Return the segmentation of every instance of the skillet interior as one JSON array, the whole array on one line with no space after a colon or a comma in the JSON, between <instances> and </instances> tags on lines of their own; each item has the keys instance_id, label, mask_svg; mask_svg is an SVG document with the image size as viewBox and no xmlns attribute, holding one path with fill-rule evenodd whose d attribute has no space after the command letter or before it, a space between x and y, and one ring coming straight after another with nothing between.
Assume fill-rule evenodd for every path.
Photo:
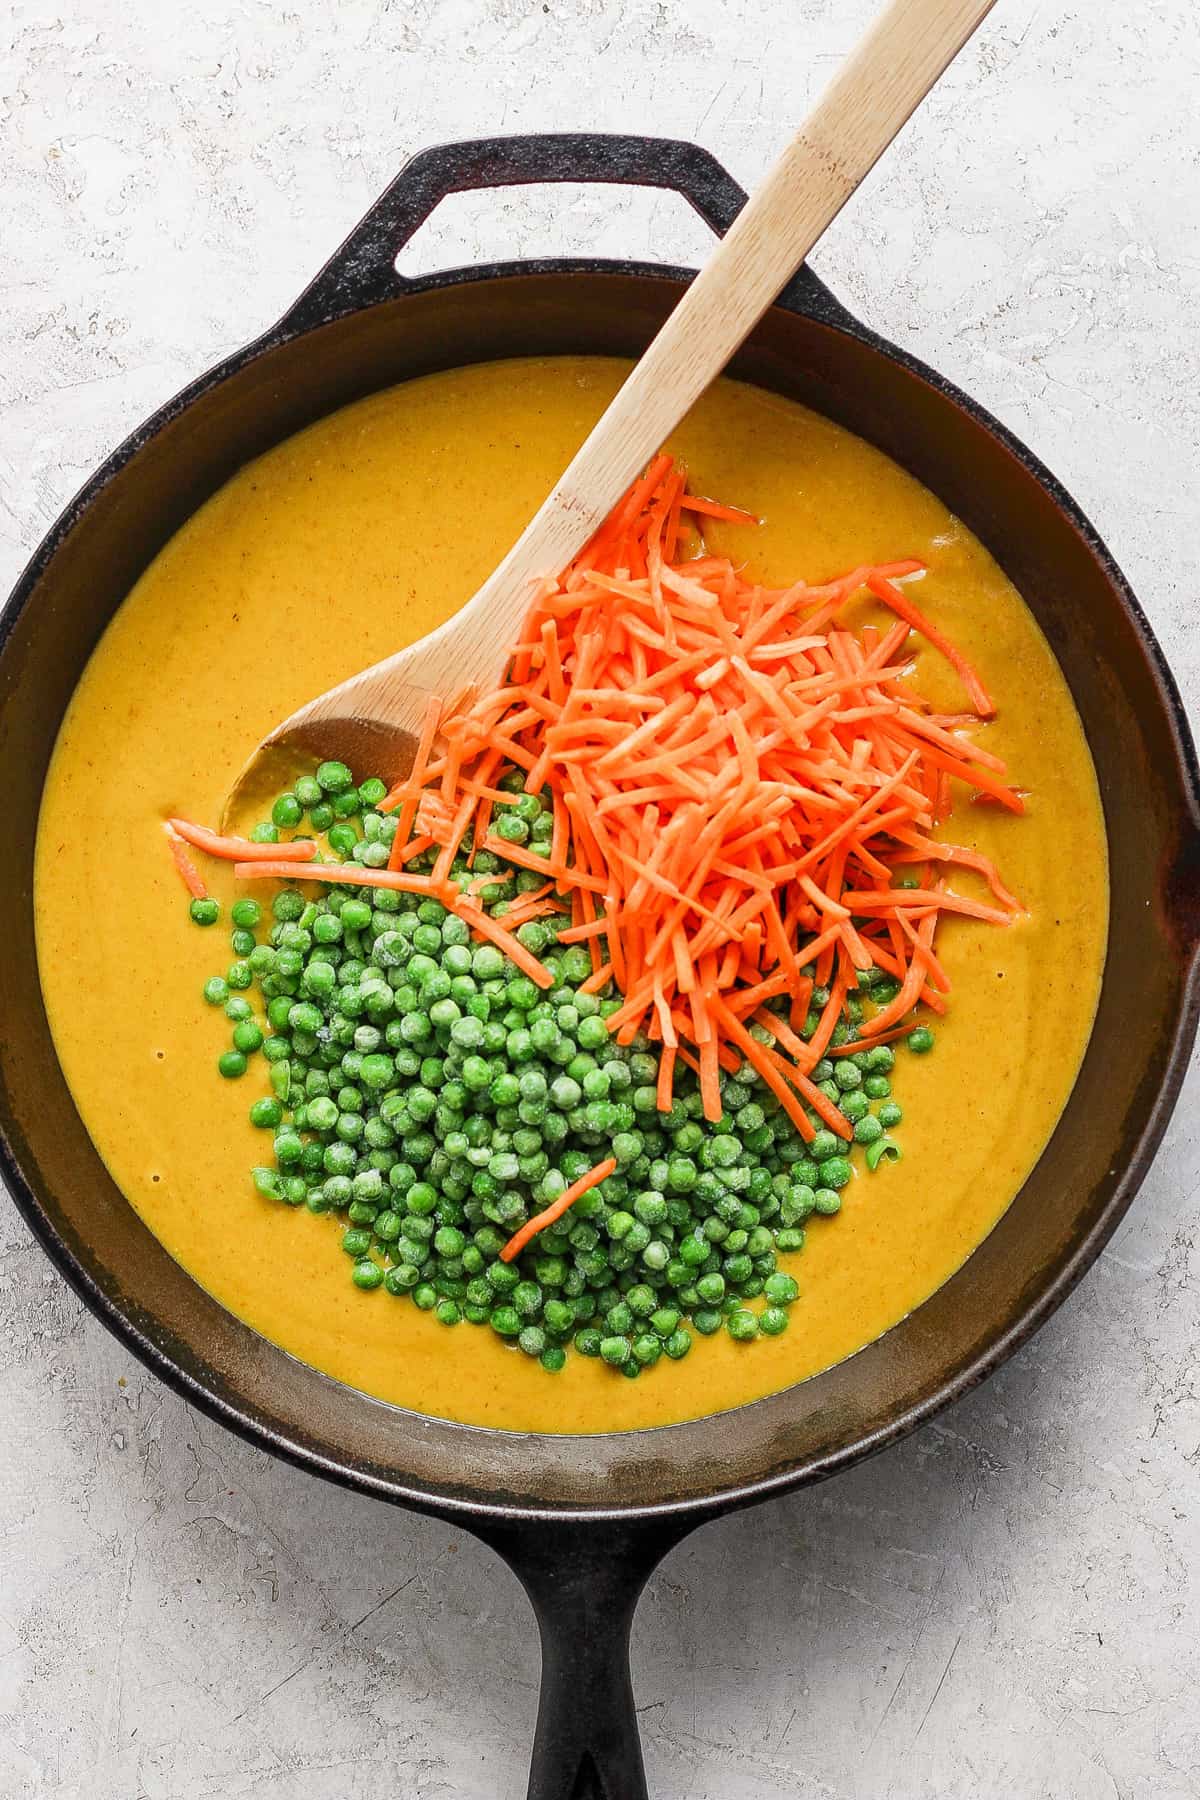
<instances>
[{"instance_id":1,"label":"skillet interior","mask_svg":"<svg viewBox=\"0 0 1200 1800\"><path fill-rule=\"evenodd\" d=\"M932 488L991 549L1031 606L1066 672L1095 757L1109 832L1112 892L1108 961L1095 1029L1075 1090L1047 1151L1005 1218L953 1279L883 1340L800 1387L708 1421L604 1438L523 1437L419 1418L339 1386L258 1338L205 1295L167 1255L112 1184L81 1125L56 1061L38 989L32 914L33 848L41 783L65 705L98 636L139 573L181 522L244 461L337 406L406 377L486 357L559 352L638 354L678 295L677 278L657 271L556 265L423 286L295 338L275 332L192 389L122 448L40 552L21 586L0 660L0 776L10 797L7 877L0 891L0 1127L6 1140L5 1175L35 1231L91 1305L163 1376L221 1419L290 1458L378 1494L441 1510L692 1511L828 1473L897 1435L981 1377L1044 1318L1090 1261L1131 1199L1170 1112L1196 1022L1190 951L1195 934L1196 817L1186 725L1152 640L1116 570L1068 502L1028 458L941 383L841 317L816 284L796 284L812 313L775 308L734 365L733 373L802 401L878 445Z\"/></svg>"}]
</instances>

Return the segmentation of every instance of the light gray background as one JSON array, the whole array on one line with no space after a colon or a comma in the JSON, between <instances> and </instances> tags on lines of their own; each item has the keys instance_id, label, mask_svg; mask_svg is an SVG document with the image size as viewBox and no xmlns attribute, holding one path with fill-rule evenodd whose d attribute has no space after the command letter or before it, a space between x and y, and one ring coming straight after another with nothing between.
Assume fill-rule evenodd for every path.
<instances>
[{"instance_id":1,"label":"light gray background","mask_svg":"<svg viewBox=\"0 0 1200 1800\"><path fill-rule=\"evenodd\" d=\"M1134 1214L1081 1291L997 1380L904 1445L841 1481L707 1528L668 1559L640 1611L634 1669L652 1784L660 1800L964 1800L970 1796L1180 1800L1200 1793L1197 1291L1198 1083L1193 1079ZM491 131L596 126L698 138L747 182L757 176L871 11L867 0L193 0L17 0L1 27L0 586L5 587L85 474L148 410L276 316L408 154L428 142ZM0 1793L9 1800L371 1800L416 1796L503 1800L522 1794L538 1667L527 1604L500 1563L461 1534L323 1486L243 1446L166 1392L84 1315L11 1211L0 1205ZM816 267L863 317L961 382L1032 445L1079 496L1133 580L1193 705L1200 696L1197 624L1200 68L1192 0L1001 0L991 21L818 251ZM566 248L678 260L699 253L704 233L678 201L593 192L505 196L448 207L415 250L418 264Z\"/></svg>"}]
</instances>

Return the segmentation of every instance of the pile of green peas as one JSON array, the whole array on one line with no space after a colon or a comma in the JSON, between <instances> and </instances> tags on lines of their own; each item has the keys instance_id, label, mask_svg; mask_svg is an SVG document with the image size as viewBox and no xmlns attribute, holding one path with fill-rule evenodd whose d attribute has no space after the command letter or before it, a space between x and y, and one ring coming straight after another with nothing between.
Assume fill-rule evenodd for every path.
<instances>
[{"instance_id":1,"label":"pile of green peas","mask_svg":"<svg viewBox=\"0 0 1200 1800\"><path fill-rule=\"evenodd\" d=\"M740 1343L785 1332L799 1285L778 1258L802 1250L809 1219L834 1216L855 1173L855 1150L870 1171L901 1154L891 1134L903 1116L891 1093L894 1050L881 1044L822 1059L813 1078L853 1126L853 1146L820 1126L807 1145L750 1064L721 1079L724 1118L706 1122L696 1078L679 1064L671 1112L657 1111L658 1055L645 1039L618 1046L605 1023L620 1001L578 991L592 967L587 950L557 944L567 913L521 924L516 935L555 977L543 991L439 901L382 889L337 887L319 897L284 888L266 913L256 898L239 898L231 908L233 962L204 985L204 999L230 1019L233 1039L217 1065L232 1080L261 1056L270 1091L252 1101L249 1119L271 1138L272 1155L252 1171L263 1197L337 1218L356 1287L407 1298L447 1326L482 1325L556 1373L572 1347L632 1378L722 1329ZM385 864L396 822L375 809L387 790L380 780L356 785L346 766L328 762L281 797L253 835L260 842L308 831L339 861ZM477 899L497 919L543 879L483 851L452 870L459 887L490 874ZM610 1154L618 1168L507 1264L498 1256L512 1234L581 1175ZM513 773L501 783L514 799L496 812L492 837L539 846L549 839L551 812ZM872 970L849 997L830 1049L851 1045L866 998L884 1005L896 986ZM811 1035L828 994L818 989L801 1034ZM198 924L215 923L218 903L192 902ZM913 1051L929 1050L933 1035L920 1026L908 1036Z\"/></svg>"}]
</instances>

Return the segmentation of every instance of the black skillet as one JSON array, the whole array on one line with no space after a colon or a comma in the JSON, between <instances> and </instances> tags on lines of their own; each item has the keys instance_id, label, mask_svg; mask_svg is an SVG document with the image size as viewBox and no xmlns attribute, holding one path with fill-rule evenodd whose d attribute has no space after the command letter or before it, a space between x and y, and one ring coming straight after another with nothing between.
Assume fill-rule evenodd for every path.
<instances>
[{"instance_id":1,"label":"black skillet","mask_svg":"<svg viewBox=\"0 0 1200 1800\"><path fill-rule=\"evenodd\" d=\"M1068 678L1098 769L1111 852L1112 905L1107 964L1096 1027L1073 1094L1042 1159L1000 1224L945 1287L876 1344L801 1386L721 1416L645 1432L570 1439L468 1428L392 1408L329 1380L258 1338L201 1290L157 1243L113 1185L80 1123L53 1051L36 974L31 893L35 831L42 781L62 715L90 652L127 590L167 539L241 464L336 407L411 376L476 360L541 353L639 354L674 302L689 271L615 262L554 260L459 269L412 281L396 275L394 257L446 193L532 182L622 182L676 190L719 233L743 205L744 193L707 153L686 143L629 137L559 135L453 144L415 157L277 326L184 391L136 432L91 479L40 547L13 595L0 636L0 784L9 808L0 902L0 1165L16 1202L42 1245L90 1308L165 1381L222 1423L307 1470L464 1525L506 1557L531 1596L542 1632L543 1676L530 1794L540 1800L637 1800L646 1793L626 1653L631 1619L646 1578L669 1547L715 1515L827 1476L898 1438L988 1375L1049 1316L1094 1259L1136 1193L1168 1121L1196 1030L1200 899L1199 775L1180 698L1145 619L1109 554L1069 495L1012 436L943 379L861 326L804 268L734 362L736 375L807 403L882 448L936 492L992 550L1032 607Z\"/></svg>"}]
</instances>

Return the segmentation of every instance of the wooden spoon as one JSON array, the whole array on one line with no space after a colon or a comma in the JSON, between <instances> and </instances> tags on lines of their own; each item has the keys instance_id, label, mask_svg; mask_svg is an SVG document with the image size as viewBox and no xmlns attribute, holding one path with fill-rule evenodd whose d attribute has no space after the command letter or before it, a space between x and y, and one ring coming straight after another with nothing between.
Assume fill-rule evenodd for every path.
<instances>
[{"instance_id":1,"label":"wooden spoon","mask_svg":"<svg viewBox=\"0 0 1200 1800\"><path fill-rule=\"evenodd\" d=\"M425 638L324 693L275 727L245 767L225 808L227 820L252 789L260 795L287 781L301 759L339 758L356 769L396 780L408 771L429 696L496 682L527 607L533 579L563 570L727 362L992 6L995 0L890 0L834 78L807 120L712 253L538 512L499 566L455 616Z\"/></svg>"}]
</instances>

